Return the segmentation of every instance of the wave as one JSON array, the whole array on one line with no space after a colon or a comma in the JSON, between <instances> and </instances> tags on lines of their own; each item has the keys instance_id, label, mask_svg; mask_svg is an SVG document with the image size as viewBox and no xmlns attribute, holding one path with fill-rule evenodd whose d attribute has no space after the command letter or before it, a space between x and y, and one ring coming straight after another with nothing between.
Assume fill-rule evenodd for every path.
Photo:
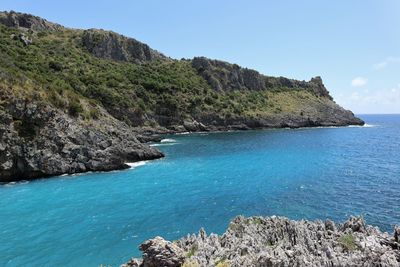
<instances>
[{"instance_id":1,"label":"wave","mask_svg":"<svg viewBox=\"0 0 400 267\"><path fill-rule=\"evenodd\" d=\"M175 135L187 135L191 133L189 132L182 132L178 133L175 133Z\"/></svg>"},{"instance_id":2,"label":"wave","mask_svg":"<svg viewBox=\"0 0 400 267\"><path fill-rule=\"evenodd\" d=\"M365 123L364 125L352 125L346 126L352 128L358 127L357 128L359 127L364 128L362 127L366 128L370 128L378 126L379 125L374 125Z\"/></svg>"},{"instance_id":3,"label":"wave","mask_svg":"<svg viewBox=\"0 0 400 267\"><path fill-rule=\"evenodd\" d=\"M167 139L163 139L159 142L164 143L171 143L176 142L176 140L174 139L165 138Z\"/></svg>"},{"instance_id":4,"label":"wave","mask_svg":"<svg viewBox=\"0 0 400 267\"><path fill-rule=\"evenodd\" d=\"M153 147L168 146L172 146L177 144L179 143L158 143L154 144L150 144L149 146Z\"/></svg>"},{"instance_id":5,"label":"wave","mask_svg":"<svg viewBox=\"0 0 400 267\"><path fill-rule=\"evenodd\" d=\"M131 169L133 169L137 167L145 165L147 162L148 161L139 161L137 162L129 163L125 163L129 166L130 166Z\"/></svg>"},{"instance_id":6,"label":"wave","mask_svg":"<svg viewBox=\"0 0 400 267\"><path fill-rule=\"evenodd\" d=\"M10 182L2 185L6 187L11 187L17 185L21 185L29 183L29 181L25 180L20 180L22 181L14 182Z\"/></svg>"}]
</instances>

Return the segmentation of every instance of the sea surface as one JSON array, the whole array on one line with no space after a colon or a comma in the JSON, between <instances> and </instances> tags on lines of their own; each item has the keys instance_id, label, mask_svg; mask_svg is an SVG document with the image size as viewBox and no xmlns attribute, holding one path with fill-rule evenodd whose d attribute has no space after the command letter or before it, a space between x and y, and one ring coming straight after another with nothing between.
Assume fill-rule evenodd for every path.
<instances>
[{"instance_id":1,"label":"sea surface","mask_svg":"<svg viewBox=\"0 0 400 267\"><path fill-rule=\"evenodd\" d=\"M167 155L164 159L133 164L132 169L105 173L93 173L52 178L0 186L0 266L117 266L135 256L141 256L137 246L146 239L159 235L171 240L196 232L203 226L207 232L223 233L231 219L238 215L280 215L295 219L322 219L329 218L342 223L350 214L363 215L369 224L375 225L386 231L392 231L394 224L400 224L400 115L360 115L368 124L363 127L322 128L265 130L166 136L162 143L155 145Z\"/></svg>"}]
</instances>

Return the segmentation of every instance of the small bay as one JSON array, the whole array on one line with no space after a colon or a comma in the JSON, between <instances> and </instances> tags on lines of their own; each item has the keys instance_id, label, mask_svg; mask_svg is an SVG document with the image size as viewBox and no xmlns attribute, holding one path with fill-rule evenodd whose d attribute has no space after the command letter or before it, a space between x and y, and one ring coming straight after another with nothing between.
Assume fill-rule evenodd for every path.
<instances>
[{"instance_id":1,"label":"small bay","mask_svg":"<svg viewBox=\"0 0 400 267\"><path fill-rule=\"evenodd\" d=\"M167 155L164 159L135 164L128 170L103 173L92 173L44 179L30 182L0 185L0 266L92 266L107 265L118 266L133 256L140 256L138 245L146 239L159 235L171 240L196 232L203 226L207 232L223 233L231 219L238 215L280 215L295 219L323 219L330 218L338 222L344 221L349 215L363 215L368 223L377 226L386 231L392 231L394 224L400 224L400 115L361 115L368 125L361 127L281 129L217 133L206 133L166 136L164 141L154 145Z\"/></svg>"}]
</instances>

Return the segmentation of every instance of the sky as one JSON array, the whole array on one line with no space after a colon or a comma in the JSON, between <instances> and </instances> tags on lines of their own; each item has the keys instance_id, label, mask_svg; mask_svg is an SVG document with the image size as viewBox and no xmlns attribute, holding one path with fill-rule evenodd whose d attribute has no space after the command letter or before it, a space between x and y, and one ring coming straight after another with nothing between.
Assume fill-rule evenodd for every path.
<instances>
[{"instance_id":1,"label":"sky","mask_svg":"<svg viewBox=\"0 0 400 267\"><path fill-rule=\"evenodd\" d=\"M266 75L308 80L315 76L321 76L326 86L337 103L358 114L379 113L400 113L400 0L305 0L301 1L289 0L200 0L162 0L130 1L114 0L110 1L70 0L66 1L38 0L0 0L0 10L11 10L34 14L71 28L100 28L114 31L147 43L153 48L175 59L203 56L235 63L244 67L253 68Z\"/></svg>"}]
</instances>

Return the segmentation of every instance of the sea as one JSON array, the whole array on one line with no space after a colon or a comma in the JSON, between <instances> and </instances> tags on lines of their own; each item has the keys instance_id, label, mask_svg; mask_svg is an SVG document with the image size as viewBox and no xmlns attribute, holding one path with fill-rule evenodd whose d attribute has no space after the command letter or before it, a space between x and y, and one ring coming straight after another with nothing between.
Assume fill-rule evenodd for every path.
<instances>
[{"instance_id":1,"label":"sea","mask_svg":"<svg viewBox=\"0 0 400 267\"><path fill-rule=\"evenodd\" d=\"M328 218L342 224L351 215L363 216L367 223L391 233L395 224L400 225L400 115L360 115L366 122L365 126L307 128L293 129L272 129L230 132L185 134L165 136L162 142L153 145L165 153L166 157L158 160L133 163L129 170L80 174L0 185L0 266L118 266L131 258L140 256L139 245L147 239L159 236L172 240L197 232L202 227L209 233L223 233L234 216L285 216L291 219L324 220Z\"/></svg>"}]
</instances>

